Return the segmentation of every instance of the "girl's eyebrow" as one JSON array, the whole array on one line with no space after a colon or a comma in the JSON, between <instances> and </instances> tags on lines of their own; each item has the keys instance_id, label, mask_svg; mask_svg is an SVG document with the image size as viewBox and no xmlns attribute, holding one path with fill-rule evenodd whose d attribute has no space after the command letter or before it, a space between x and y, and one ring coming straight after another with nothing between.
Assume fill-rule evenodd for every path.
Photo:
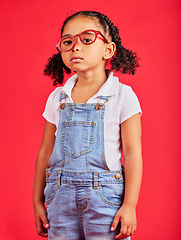
<instances>
[{"instance_id":1,"label":"girl's eyebrow","mask_svg":"<svg viewBox=\"0 0 181 240\"><path fill-rule=\"evenodd\" d=\"M67 37L69 37L70 35L70 37L74 35L71 34L66 34L62 36L62 38ZM88 30L85 30L82 32L86 31ZM88 31L87 34L89 34ZM76 35L76 34L75 33L75 35Z\"/></svg>"},{"instance_id":2,"label":"girl's eyebrow","mask_svg":"<svg viewBox=\"0 0 181 240\"><path fill-rule=\"evenodd\" d=\"M65 34L65 35L61 37L63 38L69 36L73 36L70 34Z\"/></svg>"}]
</instances>

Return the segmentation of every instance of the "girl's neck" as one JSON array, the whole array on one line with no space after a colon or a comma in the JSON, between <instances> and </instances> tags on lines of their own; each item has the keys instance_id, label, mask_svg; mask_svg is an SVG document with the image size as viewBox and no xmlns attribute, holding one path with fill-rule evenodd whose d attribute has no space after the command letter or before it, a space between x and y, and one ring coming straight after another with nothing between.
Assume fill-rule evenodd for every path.
<instances>
[{"instance_id":1,"label":"girl's neck","mask_svg":"<svg viewBox=\"0 0 181 240\"><path fill-rule=\"evenodd\" d=\"M103 71L98 71L95 73L96 72L89 71L85 73L86 72L81 72L77 73L78 77L77 84L76 82L76 87L81 88L95 88L100 87L104 84L107 79L107 76L105 70Z\"/></svg>"}]
</instances>

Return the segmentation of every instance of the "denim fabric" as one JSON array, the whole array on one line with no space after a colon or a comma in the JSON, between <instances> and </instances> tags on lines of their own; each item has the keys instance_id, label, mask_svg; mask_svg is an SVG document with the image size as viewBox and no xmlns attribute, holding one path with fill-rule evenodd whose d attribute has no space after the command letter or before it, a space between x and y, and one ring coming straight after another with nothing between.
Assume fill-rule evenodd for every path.
<instances>
[{"instance_id":1,"label":"denim fabric","mask_svg":"<svg viewBox=\"0 0 181 240\"><path fill-rule=\"evenodd\" d=\"M96 104L77 104L65 103L64 107L60 108L59 116L59 122L55 144L53 152L49 160L50 167L46 171L46 186L44 192L46 201L48 218L50 223L50 227L48 232L49 240L113 240L120 229L120 225L114 233L110 231L111 225L114 217L123 202L124 192L124 180L122 170L114 171L110 171L106 163L104 151L104 116L105 104L100 109L96 108ZM61 92L60 101L65 100L66 95ZM110 98L104 98L105 102Z\"/></svg>"}]
</instances>

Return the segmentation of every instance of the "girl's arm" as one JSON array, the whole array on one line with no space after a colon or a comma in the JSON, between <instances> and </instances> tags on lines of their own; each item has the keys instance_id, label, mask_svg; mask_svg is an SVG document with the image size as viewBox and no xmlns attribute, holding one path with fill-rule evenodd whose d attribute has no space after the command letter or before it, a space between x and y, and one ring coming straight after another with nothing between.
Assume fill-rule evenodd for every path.
<instances>
[{"instance_id":1,"label":"girl's arm","mask_svg":"<svg viewBox=\"0 0 181 240\"><path fill-rule=\"evenodd\" d=\"M44 200L45 202L44 195L44 190L46 182L46 178L45 173L46 175L46 170L49 166L48 161L51 154L52 153L55 141L55 136L56 126L53 124L45 120L45 123L43 137L42 143L40 148L36 163L35 173L34 188L33 197L33 201L35 216L35 220L36 224L37 232L40 236L46 237L48 236L47 229L49 227L49 223L46 216L46 209L44 205Z\"/></svg>"},{"instance_id":2,"label":"girl's arm","mask_svg":"<svg viewBox=\"0 0 181 240\"><path fill-rule=\"evenodd\" d=\"M125 192L123 204L115 216L112 226L111 230L114 231L118 224L120 220L121 224L121 228L120 233L115 237L118 239L123 239L131 235L135 232L136 228L136 207L138 200L141 182L142 176L142 158L141 135L141 125L140 114L136 114L121 124L121 136L124 156L125 168Z\"/></svg>"}]
</instances>

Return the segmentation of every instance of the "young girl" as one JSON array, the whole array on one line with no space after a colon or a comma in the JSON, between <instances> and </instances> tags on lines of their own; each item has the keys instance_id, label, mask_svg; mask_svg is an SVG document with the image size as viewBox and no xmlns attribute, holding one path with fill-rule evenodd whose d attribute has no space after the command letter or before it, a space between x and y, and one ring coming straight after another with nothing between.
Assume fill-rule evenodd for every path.
<instances>
[{"instance_id":1,"label":"young girl","mask_svg":"<svg viewBox=\"0 0 181 240\"><path fill-rule=\"evenodd\" d=\"M109 59L113 70L134 74L138 66L137 55L122 46L117 27L103 14L92 11L82 11L76 13L65 20L61 32L61 39L56 46L58 53L50 58L45 70L45 74L52 77L55 85L62 82L64 70L69 74L72 70L77 73L67 81L63 87L57 87L49 96L44 113L45 123L43 138L37 160L35 176L34 193L33 201L34 205L36 226L38 234L44 237L48 236L50 240L96 240L129 239L136 229L136 207L140 188L142 171L141 142L141 128L140 119L141 111L138 99L130 87L120 83L110 70L105 70L106 63ZM125 172L121 166L121 153L123 149L124 154ZM46 201L46 209L43 202Z\"/></svg>"}]
</instances>

